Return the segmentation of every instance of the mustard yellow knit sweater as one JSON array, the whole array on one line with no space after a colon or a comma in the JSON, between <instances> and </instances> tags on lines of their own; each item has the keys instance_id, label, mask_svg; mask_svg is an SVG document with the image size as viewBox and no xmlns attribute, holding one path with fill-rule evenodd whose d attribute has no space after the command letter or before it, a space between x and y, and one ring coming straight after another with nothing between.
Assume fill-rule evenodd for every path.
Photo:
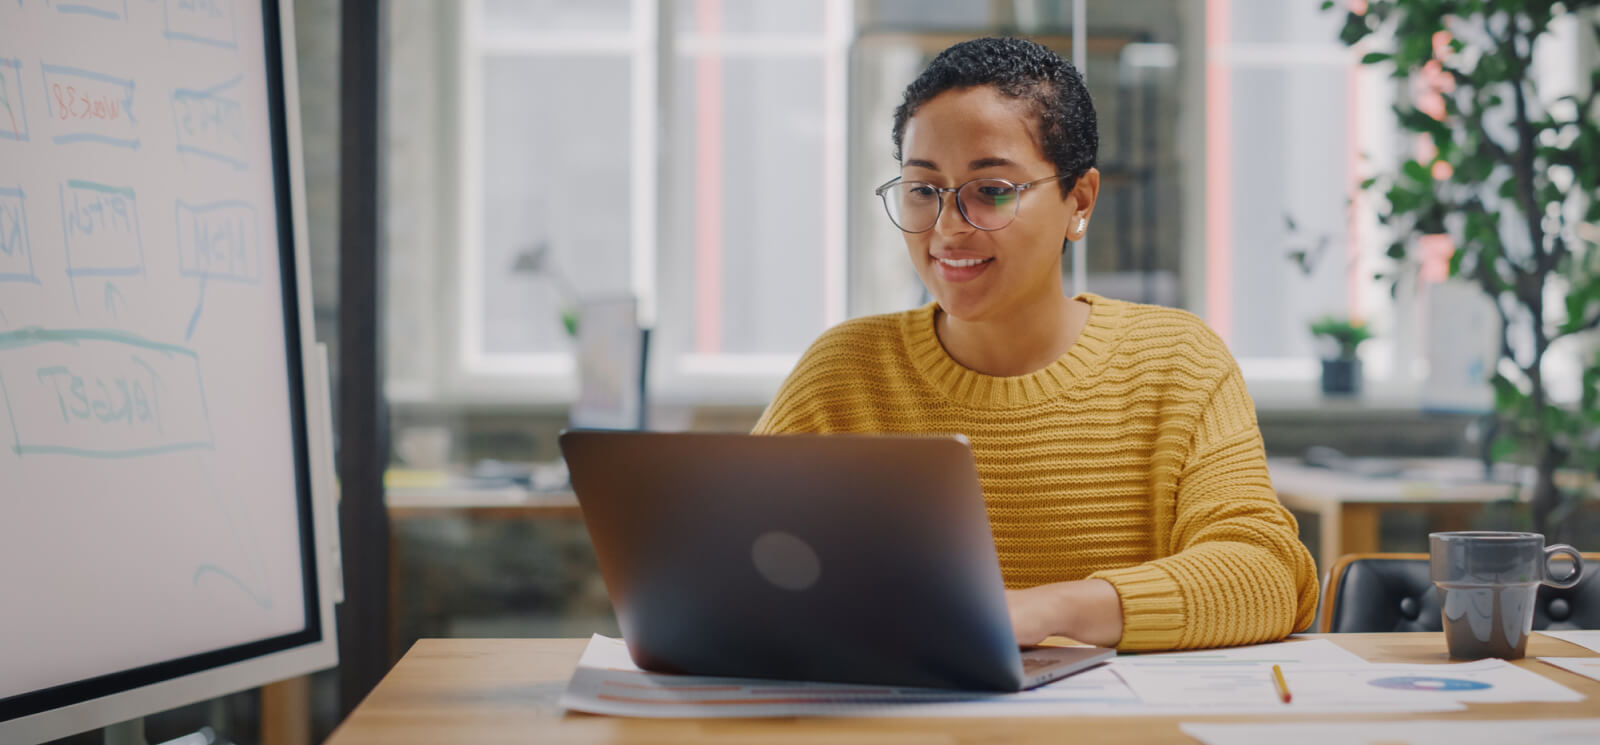
<instances>
[{"instance_id":1,"label":"mustard yellow knit sweater","mask_svg":"<svg viewBox=\"0 0 1600 745\"><path fill-rule=\"evenodd\" d=\"M1314 565L1270 483L1254 410L1236 364L1220 339L1195 316L1182 311L1082 295L1093 306L1086 326L1069 353L1034 374L1002 379L963 368L944 351L934 331L935 303L903 313L853 319L827 331L806 352L756 426L756 433L961 433L971 440L1005 583L1014 588L1093 577L1113 583L1121 598L1124 622L1122 650L1153 650L1236 645L1277 640L1312 624L1318 593Z\"/></svg>"}]
</instances>

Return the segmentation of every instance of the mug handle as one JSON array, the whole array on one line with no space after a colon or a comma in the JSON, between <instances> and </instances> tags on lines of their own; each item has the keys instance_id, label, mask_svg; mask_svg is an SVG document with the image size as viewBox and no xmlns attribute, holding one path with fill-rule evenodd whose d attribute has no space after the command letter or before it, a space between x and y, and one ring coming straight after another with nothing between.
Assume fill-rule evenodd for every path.
<instances>
[{"instance_id":1,"label":"mug handle","mask_svg":"<svg viewBox=\"0 0 1600 745\"><path fill-rule=\"evenodd\" d=\"M1569 588L1577 584L1581 576L1583 568L1582 555L1570 545L1562 544L1556 544L1544 548L1545 557L1544 570L1545 577L1544 584L1563 589ZM1565 554L1573 561L1573 569L1566 577L1558 579L1551 575L1549 562L1551 558L1558 554Z\"/></svg>"}]
</instances>

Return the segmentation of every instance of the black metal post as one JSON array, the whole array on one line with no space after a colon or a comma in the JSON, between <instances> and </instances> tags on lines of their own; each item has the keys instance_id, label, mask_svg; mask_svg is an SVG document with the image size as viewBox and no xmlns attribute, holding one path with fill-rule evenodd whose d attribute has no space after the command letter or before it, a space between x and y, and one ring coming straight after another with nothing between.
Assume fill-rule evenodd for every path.
<instances>
[{"instance_id":1,"label":"black metal post","mask_svg":"<svg viewBox=\"0 0 1600 745\"><path fill-rule=\"evenodd\" d=\"M342 0L340 95L340 155L339 438L338 463L342 497L340 511L345 597L338 614L340 713L343 720L389 670L388 625L388 527L381 478L386 460L379 323L381 303L381 90L383 63L381 3L377 0Z\"/></svg>"}]
</instances>

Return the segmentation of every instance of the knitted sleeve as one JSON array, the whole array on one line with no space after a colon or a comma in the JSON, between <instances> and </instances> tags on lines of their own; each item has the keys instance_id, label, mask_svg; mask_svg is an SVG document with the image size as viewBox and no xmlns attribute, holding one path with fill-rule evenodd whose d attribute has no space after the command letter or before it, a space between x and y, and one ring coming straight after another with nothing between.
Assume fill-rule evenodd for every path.
<instances>
[{"instance_id":1,"label":"knitted sleeve","mask_svg":"<svg viewBox=\"0 0 1600 745\"><path fill-rule=\"evenodd\" d=\"M1278 501L1271 485L1254 409L1235 364L1202 409L1193 443L1179 475L1173 524L1166 535L1165 557L1139 565L1091 574L1112 583L1120 594L1125 627L1119 649L1144 650L1216 647L1275 641L1312 625L1318 596L1315 568L1308 551L1298 539L1296 521Z\"/></svg>"}]
</instances>

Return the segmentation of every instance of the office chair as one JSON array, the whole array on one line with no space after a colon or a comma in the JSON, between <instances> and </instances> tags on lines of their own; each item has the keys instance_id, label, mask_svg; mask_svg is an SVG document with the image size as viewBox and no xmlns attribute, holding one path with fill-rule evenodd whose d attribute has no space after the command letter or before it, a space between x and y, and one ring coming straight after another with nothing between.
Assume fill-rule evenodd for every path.
<instances>
[{"instance_id":1,"label":"office chair","mask_svg":"<svg viewBox=\"0 0 1600 745\"><path fill-rule=\"evenodd\" d=\"M1431 580L1428 554L1422 553L1374 553L1343 555L1330 571L1325 589L1320 629L1323 633L1440 631L1442 627L1439 594ZM1571 588L1559 589L1544 585L1538 587L1533 630L1600 629L1600 553L1582 553L1586 569L1579 583Z\"/></svg>"}]
</instances>

